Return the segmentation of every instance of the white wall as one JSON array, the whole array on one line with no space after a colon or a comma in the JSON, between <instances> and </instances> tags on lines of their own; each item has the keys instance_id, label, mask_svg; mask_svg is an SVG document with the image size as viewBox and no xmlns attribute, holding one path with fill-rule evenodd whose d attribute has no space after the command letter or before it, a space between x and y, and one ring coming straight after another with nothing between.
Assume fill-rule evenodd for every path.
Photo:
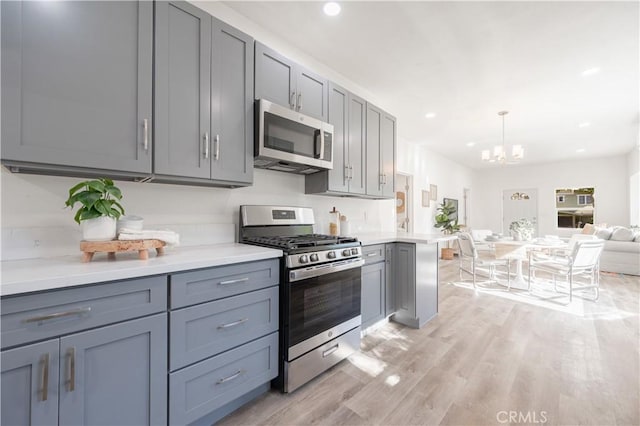
<instances>
[{"instance_id":1,"label":"white wall","mask_svg":"<svg viewBox=\"0 0 640 426\"><path fill-rule=\"evenodd\" d=\"M640 226L640 146L636 146L627 156L627 161L629 185L629 221L631 225Z\"/></svg>"},{"instance_id":2,"label":"white wall","mask_svg":"<svg viewBox=\"0 0 640 426\"><path fill-rule=\"evenodd\" d=\"M538 214L539 234L569 235L571 231L558 229L555 207L555 190L559 188L582 187L595 187L595 223L606 223L610 225L629 225L629 202L628 191L627 158L623 156L567 162L513 167L508 166L482 170L475 173L472 207L475 214L474 222L478 228L487 228L500 232L502 225L502 191L506 189L534 188L538 189Z\"/></svg>"}]
</instances>

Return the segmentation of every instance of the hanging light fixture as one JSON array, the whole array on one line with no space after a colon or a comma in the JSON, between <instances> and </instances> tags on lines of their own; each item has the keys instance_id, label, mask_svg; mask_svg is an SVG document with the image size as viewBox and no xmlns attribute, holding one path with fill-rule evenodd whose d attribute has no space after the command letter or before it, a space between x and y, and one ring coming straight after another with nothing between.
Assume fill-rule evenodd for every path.
<instances>
[{"instance_id":1,"label":"hanging light fixture","mask_svg":"<svg viewBox=\"0 0 640 426\"><path fill-rule=\"evenodd\" d=\"M520 145L513 145L511 151L511 157L507 159L507 154L505 142L505 117L508 113L508 111L501 111L497 114L502 117L502 145L496 145L493 149L493 151L489 150L483 150L481 154L482 160L488 162L498 162L502 164L508 163L509 164L516 163L524 157L524 148Z\"/></svg>"}]
</instances>

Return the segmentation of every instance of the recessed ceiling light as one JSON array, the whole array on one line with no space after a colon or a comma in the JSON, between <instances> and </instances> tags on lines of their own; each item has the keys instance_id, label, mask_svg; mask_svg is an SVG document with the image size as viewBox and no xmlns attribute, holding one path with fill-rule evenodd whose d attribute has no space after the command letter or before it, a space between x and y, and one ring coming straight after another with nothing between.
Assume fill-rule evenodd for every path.
<instances>
[{"instance_id":1,"label":"recessed ceiling light","mask_svg":"<svg viewBox=\"0 0 640 426\"><path fill-rule=\"evenodd\" d=\"M468 142L466 145L466 146L471 147L475 146L476 144L476 142Z\"/></svg>"},{"instance_id":2,"label":"recessed ceiling light","mask_svg":"<svg viewBox=\"0 0 640 426\"><path fill-rule=\"evenodd\" d=\"M590 126L590 122L583 122L579 124L578 127L583 128L589 127Z\"/></svg>"},{"instance_id":3,"label":"recessed ceiling light","mask_svg":"<svg viewBox=\"0 0 640 426\"><path fill-rule=\"evenodd\" d=\"M334 16L338 15L341 11L341 7L338 3L334 2L326 2L323 8L324 13L329 16Z\"/></svg>"},{"instance_id":4,"label":"recessed ceiling light","mask_svg":"<svg viewBox=\"0 0 640 426\"><path fill-rule=\"evenodd\" d=\"M588 76L596 74L600 71L600 68L598 67L592 67L594 68L590 68L583 71L582 74L584 76Z\"/></svg>"},{"instance_id":5,"label":"recessed ceiling light","mask_svg":"<svg viewBox=\"0 0 640 426\"><path fill-rule=\"evenodd\" d=\"M436 115L436 114L432 112L428 113L426 113L425 116L427 119L431 119L437 116Z\"/></svg>"},{"instance_id":6,"label":"recessed ceiling light","mask_svg":"<svg viewBox=\"0 0 640 426\"><path fill-rule=\"evenodd\" d=\"M581 153L585 152L585 149L583 148L578 149L576 151L577 153Z\"/></svg>"}]
</instances>

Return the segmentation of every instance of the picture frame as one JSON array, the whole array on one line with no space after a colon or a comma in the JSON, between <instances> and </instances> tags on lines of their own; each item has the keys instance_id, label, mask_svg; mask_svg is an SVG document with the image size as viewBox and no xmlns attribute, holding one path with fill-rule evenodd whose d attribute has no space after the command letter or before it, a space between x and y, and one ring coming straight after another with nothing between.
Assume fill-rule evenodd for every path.
<instances>
[{"instance_id":1,"label":"picture frame","mask_svg":"<svg viewBox=\"0 0 640 426\"><path fill-rule=\"evenodd\" d=\"M430 200L435 201L438 199L437 194L437 185L431 184L430 183L430 188L428 192L429 192L430 196Z\"/></svg>"},{"instance_id":2,"label":"picture frame","mask_svg":"<svg viewBox=\"0 0 640 426\"><path fill-rule=\"evenodd\" d=\"M422 206L425 207L430 207L430 195L429 191L423 190L422 191Z\"/></svg>"},{"instance_id":3,"label":"picture frame","mask_svg":"<svg viewBox=\"0 0 640 426\"><path fill-rule=\"evenodd\" d=\"M443 198L443 203L446 204L451 203L456 208L455 213L449 215L449 218L453 220L458 220L459 216L458 215L458 201L457 199L447 198Z\"/></svg>"}]
</instances>

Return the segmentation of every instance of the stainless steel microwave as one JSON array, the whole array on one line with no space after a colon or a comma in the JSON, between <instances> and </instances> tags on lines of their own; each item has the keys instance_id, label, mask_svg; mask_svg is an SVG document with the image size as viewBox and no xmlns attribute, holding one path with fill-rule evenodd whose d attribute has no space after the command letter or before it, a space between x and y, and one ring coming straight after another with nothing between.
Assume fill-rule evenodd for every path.
<instances>
[{"instance_id":1,"label":"stainless steel microwave","mask_svg":"<svg viewBox=\"0 0 640 426\"><path fill-rule=\"evenodd\" d=\"M333 167L333 126L329 124L282 106L275 104L264 99L256 100L256 136L254 166L258 168L264 168L302 174L310 174Z\"/></svg>"}]
</instances>

